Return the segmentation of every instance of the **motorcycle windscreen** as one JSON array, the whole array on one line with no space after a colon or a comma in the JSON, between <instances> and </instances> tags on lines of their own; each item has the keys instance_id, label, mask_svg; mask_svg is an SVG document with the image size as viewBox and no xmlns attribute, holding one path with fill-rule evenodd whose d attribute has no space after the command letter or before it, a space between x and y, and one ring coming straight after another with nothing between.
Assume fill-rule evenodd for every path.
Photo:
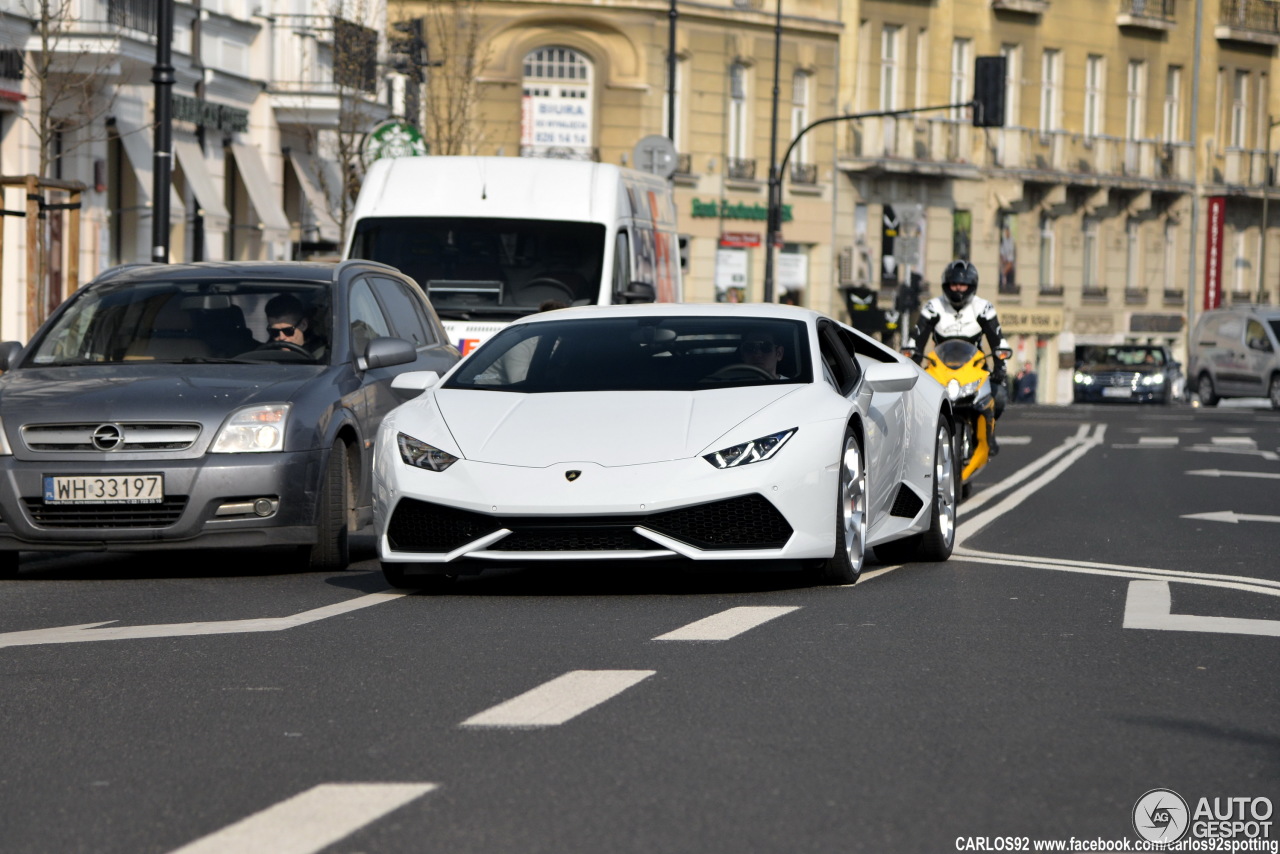
<instances>
[{"instance_id":1,"label":"motorcycle windscreen","mask_svg":"<svg viewBox=\"0 0 1280 854\"><path fill-rule=\"evenodd\" d=\"M941 343L935 349L935 354L939 361L950 369L957 370L964 367L972 361L978 352L976 346L969 342L959 339L952 339Z\"/></svg>"}]
</instances>

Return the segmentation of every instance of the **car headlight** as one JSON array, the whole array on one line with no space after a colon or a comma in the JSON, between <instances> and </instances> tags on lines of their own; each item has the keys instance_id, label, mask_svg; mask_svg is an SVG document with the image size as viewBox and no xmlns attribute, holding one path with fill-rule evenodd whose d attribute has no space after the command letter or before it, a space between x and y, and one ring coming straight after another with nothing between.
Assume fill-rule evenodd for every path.
<instances>
[{"instance_id":1,"label":"car headlight","mask_svg":"<svg viewBox=\"0 0 1280 854\"><path fill-rule=\"evenodd\" d=\"M408 465L437 472L443 472L454 463L458 461L458 457L403 433L397 433L397 443L401 458Z\"/></svg>"},{"instance_id":2,"label":"car headlight","mask_svg":"<svg viewBox=\"0 0 1280 854\"><path fill-rule=\"evenodd\" d=\"M1093 377L1089 374L1078 371L1074 375L1074 383L1080 385L1090 385L1093 381Z\"/></svg>"},{"instance_id":3,"label":"car headlight","mask_svg":"<svg viewBox=\"0 0 1280 854\"><path fill-rule=\"evenodd\" d=\"M1165 381L1165 376L1162 374L1150 374L1142 376L1141 383L1144 385L1162 385Z\"/></svg>"},{"instance_id":4,"label":"car headlight","mask_svg":"<svg viewBox=\"0 0 1280 854\"><path fill-rule=\"evenodd\" d=\"M12 451L7 439L2 422L0 422L0 456L5 456L12 455Z\"/></svg>"},{"instance_id":5,"label":"car headlight","mask_svg":"<svg viewBox=\"0 0 1280 854\"><path fill-rule=\"evenodd\" d=\"M704 455L703 458L714 466L721 469L743 465L768 459L775 455L796 431L798 427L783 431Z\"/></svg>"},{"instance_id":6,"label":"car headlight","mask_svg":"<svg viewBox=\"0 0 1280 854\"><path fill-rule=\"evenodd\" d=\"M282 450L289 408L287 404L248 407L233 413L221 429L210 450L211 453L244 453L277 452Z\"/></svg>"}]
</instances>

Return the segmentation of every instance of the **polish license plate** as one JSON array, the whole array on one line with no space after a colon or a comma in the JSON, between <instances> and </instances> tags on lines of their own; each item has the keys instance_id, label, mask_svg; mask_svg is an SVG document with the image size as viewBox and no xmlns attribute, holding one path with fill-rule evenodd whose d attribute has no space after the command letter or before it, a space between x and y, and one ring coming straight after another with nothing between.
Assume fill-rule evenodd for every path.
<instances>
[{"instance_id":1,"label":"polish license plate","mask_svg":"<svg viewBox=\"0 0 1280 854\"><path fill-rule=\"evenodd\" d=\"M138 474L131 475L49 476L44 477L44 500L46 504L149 504L164 502L163 474Z\"/></svg>"},{"instance_id":2,"label":"polish license plate","mask_svg":"<svg viewBox=\"0 0 1280 854\"><path fill-rule=\"evenodd\" d=\"M1109 387L1102 390L1103 397L1128 398L1132 397L1132 390L1125 387Z\"/></svg>"}]
</instances>

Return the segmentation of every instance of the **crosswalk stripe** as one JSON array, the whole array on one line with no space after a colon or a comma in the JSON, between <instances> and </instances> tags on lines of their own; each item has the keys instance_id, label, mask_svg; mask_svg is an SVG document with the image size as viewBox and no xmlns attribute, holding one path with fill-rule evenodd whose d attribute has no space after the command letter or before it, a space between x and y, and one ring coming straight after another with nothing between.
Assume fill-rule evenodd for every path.
<instances>
[{"instance_id":1,"label":"crosswalk stripe","mask_svg":"<svg viewBox=\"0 0 1280 854\"><path fill-rule=\"evenodd\" d=\"M654 640L693 641L716 641L727 640L769 621L798 609L798 606L745 606L731 608L654 638Z\"/></svg>"},{"instance_id":2,"label":"crosswalk stripe","mask_svg":"<svg viewBox=\"0 0 1280 854\"><path fill-rule=\"evenodd\" d=\"M436 784L365 783L361 784L321 784L176 850L172 854L311 854L319 851L435 788Z\"/></svg>"},{"instance_id":3,"label":"crosswalk stripe","mask_svg":"<svg viewBox=\"0 0 1280 854\"><path fill-rule=\"evenodd\" d=\"M463 721L462 726L473 727L508 727L512 728L552 726L562 724L613 697L654 674L653 670L579 670L566 673L540 686Z\"/></svg>"},{"instance_id":4,"label":"crosswalk stripe","mask_svg":"<svg viewBox=\"0 0 1280 854\"><path fill-rule=\"evenodd\" d=\"M1219 446L1238 447L1256 448L1257 444L1255 438L1244 436L1215 436L1210 438L1211 444Z\"/></svg>"}]
</instances>

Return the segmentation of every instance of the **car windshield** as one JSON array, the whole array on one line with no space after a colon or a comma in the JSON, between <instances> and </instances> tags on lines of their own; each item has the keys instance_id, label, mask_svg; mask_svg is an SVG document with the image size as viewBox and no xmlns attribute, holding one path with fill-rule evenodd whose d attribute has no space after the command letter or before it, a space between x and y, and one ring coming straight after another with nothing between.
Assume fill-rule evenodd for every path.
<instances>
[{"instance_id":1,"label":"car windshield","mask_svg":"<svg viewBox=\"0 0 1280 854\"><path fill-rule=\"evenodd\" d=\"M605 244L605 226L592 223L529 220L389 217L362 219L357 223L350 256L388 263L414 278L428 295L439 316L448 318L509 320L536 312L542 303L552 298L568 305L595 304L598 300Z\"/></svg>"},{"instance_id":2,"label":"car windshield","mask_svg":"<svg viewBox=\"0 0 1280 854\"><path fill-rule=\"evenodd\" d=\"M1163 367L1166 363L1166 357L1162 348L1146 346L1081 346L1076 360L1080 366L1109 366L1125 368L1152 367Z\"/></svg>"},{"instance_id":3,"label":"car windshield","mask_svg":"<svg viewBox=\"0 0 1280 854\"><path fill-rule=\"evenodd\" d=\"M86 288L76 295L34 345L25 365L44 367L148 362L189 363L212 362L262 362L327 363L330 332L329 290L326 286L304 282L223 280L187 281L120 281Z\"/></svg>"},{"instance_id":4,"label":"car windshield","mask_svg":"<svg viewBox=\"0 0 1280 854\"><path fill-rule=\"evenodd\" d=\"M806 325L801 321L703 316L561 319L507 327L466 359L444 388L539 393L624 390L659 390L682 391L739 386L812 382L812 372Z\"/></svg>"}]
</instances>

